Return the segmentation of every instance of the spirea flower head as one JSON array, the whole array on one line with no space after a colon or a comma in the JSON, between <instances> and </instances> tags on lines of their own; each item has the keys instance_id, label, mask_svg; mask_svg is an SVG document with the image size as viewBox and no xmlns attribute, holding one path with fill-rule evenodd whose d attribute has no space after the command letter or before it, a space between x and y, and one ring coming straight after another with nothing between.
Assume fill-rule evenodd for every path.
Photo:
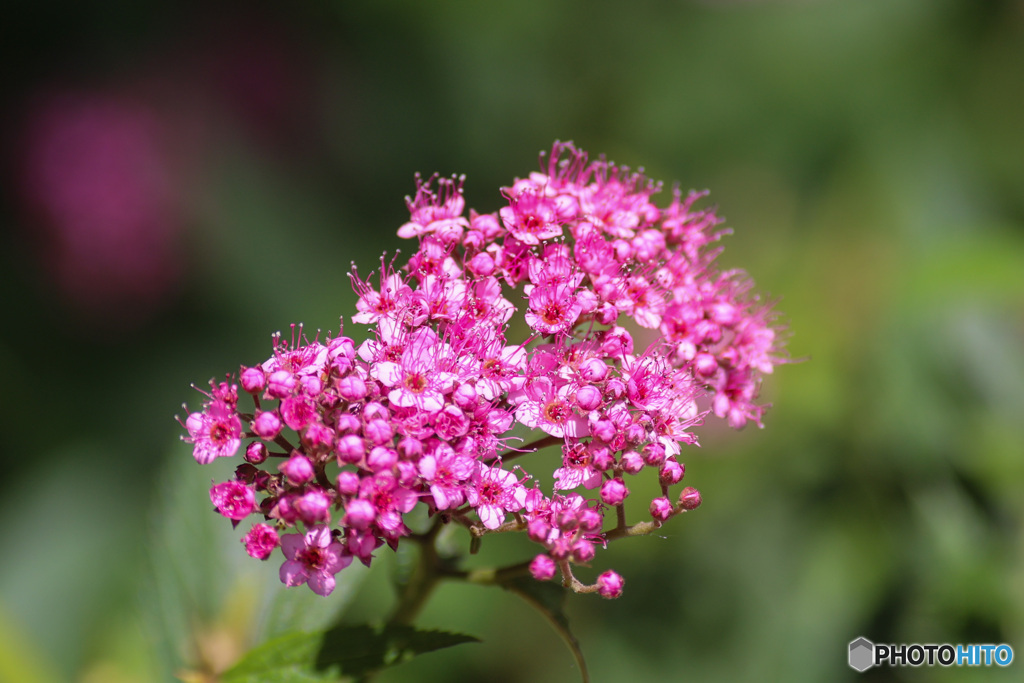
<instances>
[{"instance_id":1,"label":"spirea flower head","mask_svg":"<svg viewBox=\"0 0 1024 683\"><path fill-rule=\"evenodd\" d=\"M673 191L664 209L654 202L661 185L602 158L593 161L570 143L557 143L539 171L500 190L504 203L491 213L466 212L462 178L417 177L415 196L406 199L411 218L397 232L417 245L405 264L382 258L378 273L350 275L358 300L351 317L363 341L343 335L310 340L295 326L289 342L276 335L269 359L241 369L238 380L212 384L202 406L183 423L198 463L244 453L235 478L210 490L215 508L236 523L250 515L260 518L243 541L250 555L265 560L280 543L285 559L279 575L288 586L306 583L320 595L332 592L335 574L356 558L370 565L379 546L395 548L412 533L406 515L421 505L436 524L461 524L477 541L489 534L521 531L540 546L528 569L540 581L560 574L564 587L612 598L622 594L624 580L610 569L584 584L574 574L616 539L650 533L703 501L695 487L678 488L685 475L684 452L698 443L693 430L711 415L739 428L751 421L761 426L765 406L757 401L761 378L785 359L771 307L756 296L743 273L716 268L721 221L712 210L695 208L702 194ZM644 501L630 495L626 476L653 476L660 492ZM627 524L627 505L639 521Z\"/></svg>"}]
</instances>

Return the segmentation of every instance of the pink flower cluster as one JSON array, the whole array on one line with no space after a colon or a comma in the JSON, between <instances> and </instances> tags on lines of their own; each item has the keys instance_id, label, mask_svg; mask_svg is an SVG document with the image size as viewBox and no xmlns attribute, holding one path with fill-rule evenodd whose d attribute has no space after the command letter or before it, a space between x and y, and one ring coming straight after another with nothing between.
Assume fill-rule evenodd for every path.
<instances>
[{"instance_id":1,"label":"pink flower cluster","mask_svg":"<svg viewBox=\"0 0 1024 683\"><path fill-rule=\"evenodd\" d=\"M740 272L715 269L720 221L712 211L693 208L701 194L675 191L666 209L650 201L660 187L639 174L601 159L593 161L570 143L556 143L544 169L501 190L508 203L494 214L466 213L462 178L417 180L416 196L407 199L411 216L398 235L418 240L419 247L401 269L383 260L375 277L351 276L359 298L353 322L370 326L369 339L359 344L344 335L321 341L275 339L274 356L223 383L213 383L202 408L184 422L198 462L235 455L249 441L234 479L214 486L210 495L216 510L236 523L253 514L260 518L243 540L250 555L265 560L280 543L285 556L280 578L288 585L307 583L320 595L332 592L335 573L357 558L368 565L380 545L396 546L410 532L404 516L420 503L436 521L465 525L474 536L521 530L543 548L528 569L540 581L562 574L562 582L573 590L617 598L624 580L609 570L587 586L574 577L572 565L589 565L597 549L622 536L649 533L674 516L700 505L700 494L690 486L671 494L684 476L680 447L697 443L691 430L709 411L738 428L750 420L760 425L763 407L755 403L761 377L784 359L769 307L750 294L750 284ZM627 479L647 469L657 473L662 495L646 503L646 520L626 526ZM238 385L256 406L250 414L239 407Z\"/></svg>"}]
</instances>

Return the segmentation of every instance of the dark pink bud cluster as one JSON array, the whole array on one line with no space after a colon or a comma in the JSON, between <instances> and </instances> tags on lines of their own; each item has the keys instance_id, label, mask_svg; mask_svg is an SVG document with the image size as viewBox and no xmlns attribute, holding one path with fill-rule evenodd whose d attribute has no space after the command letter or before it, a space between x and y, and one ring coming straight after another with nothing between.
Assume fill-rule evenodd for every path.
<instances>
[{"instance_id":1,"label":"dark pink bud cluster","mask_svg":"<svg viewBox=\"0 0 1024 683\"><path fill-rule=\"evenodd\" d=\"M529 566L536 579L548 580L558 572L572 589L617 598L624 584L620 575L605 571L591 586L578 583L570 566L588 564L611 539L648 532L702 502L695 488L670 492L684 477L680 446L697 444L692 430L709 411L740 428L750 419L760 425L763 407L755 403L761 377L784 359L769 307L749 294L750 284L740 273L715 269L720 221L711 210L694 210L699 194L675 191L666 209L650 201L660 186L602 159L591 161L571 144L557 143L544 169L501 190L508 203L496 213L464 215L463 179L418 178L416 195L407 199L411 216L398 234L418 240L418 248L400 269L382 259L378 274L351 278L358 297L353 323L371 326L369 338L360 344L345 336L310 342L300 335L286 345L276 336L273 356L262 364L241 369L237 381L255 407L243 413L235 383L213 384L201 411L190 414L185 423L197 462L206 463L244 451L234 480L214 485L210 497L218 511L236 523L251 514L262 518L243 539L249 554L265 560L280 543L286 558L280 577L289 585L307 583L321 595L331 592L334 574L356 558L368 565L376 548L410 535L404 516L421 503L437 521L464 525L475 535L521 530L544 548ZM625 523L626 477L656 471L662 494L646 503L646 520L629 528Z\"/></svg>"}]
</instances>

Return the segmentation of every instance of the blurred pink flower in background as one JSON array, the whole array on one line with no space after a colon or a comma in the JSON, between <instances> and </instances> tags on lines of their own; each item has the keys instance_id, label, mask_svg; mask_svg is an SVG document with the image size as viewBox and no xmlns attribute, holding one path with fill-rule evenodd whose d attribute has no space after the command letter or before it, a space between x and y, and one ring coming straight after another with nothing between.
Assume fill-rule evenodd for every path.
<instances>
[{"instance_id":1,"label":"blurred pink flower in background","mask_svg":"<svg viewBox=\"0 0 1024 683\"><path fill-rule=\"evenodd\" d=\"M73 308L106 321L130 321L144 317L172 297L181 274L177 239L182 228L181 188L176 184L168 147L167 125L151 108L124 95L70 90L43 95L29 108L22 140L22 168L20 173L24 200L29 212L29 238L41 256L42 277Z\"/></svg>"}]
</instances>

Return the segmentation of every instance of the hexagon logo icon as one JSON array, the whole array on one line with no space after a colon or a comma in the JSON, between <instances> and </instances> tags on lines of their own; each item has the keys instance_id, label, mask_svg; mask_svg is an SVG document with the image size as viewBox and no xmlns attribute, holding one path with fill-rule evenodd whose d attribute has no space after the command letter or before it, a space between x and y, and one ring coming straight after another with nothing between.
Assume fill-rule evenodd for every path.
<instances>
[{"instance_id":1,"label":"hexagon logo icon","mask_svg":"<svg viewBox=\"0 0 1024 683\"><path fill-rule=\"evenodd\" d=\"M849 643L849 666L859 672L863 672L873 666L874 654L874 644L870 641L863 637L860 637Z\"/></svg>"}]
</instances>

